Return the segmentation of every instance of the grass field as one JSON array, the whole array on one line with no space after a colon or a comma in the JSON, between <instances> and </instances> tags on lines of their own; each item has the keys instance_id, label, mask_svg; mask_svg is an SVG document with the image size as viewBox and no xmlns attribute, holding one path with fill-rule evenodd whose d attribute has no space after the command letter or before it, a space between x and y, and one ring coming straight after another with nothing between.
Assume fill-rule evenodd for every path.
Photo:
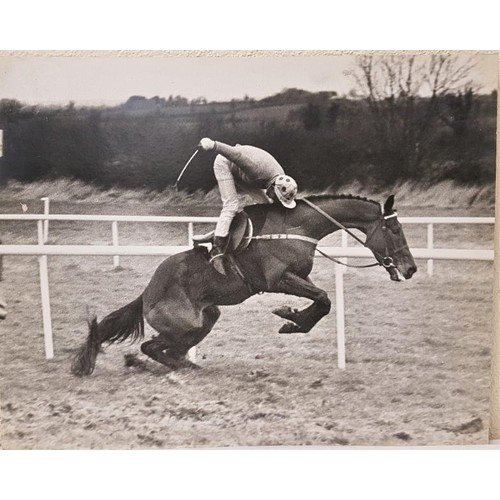
<instances>
[{"instance_id":1,"label":"grass field","mask_svg":"<svg viewBox=\"0 0 500 500\"><path fill-rule=\"evenodd\" d=\"M49 259L50 290L56 355L53 361L44 360L37 258L5 256L3 290L8 307L8 318L1 323L1 445L5 449L90 448L139 448L298 445L430 445L487 443L488 435L489 373L489 340L492 318L493 265L485 262L435 261L432 279L425 274L425 262L418 262L420 270L409 282L393 283L382 269L350 270L345 274L347 337L347 370L341 371L336 368L335 310L308 334L278 335L281 320L270 313L278 305L304 306L308 301L280 295L255 296L239 306L221 308L223 313L211 334L197 347L200 370L171 372L140 354L139 345L109 346L99 356L94 374L88 378L74 378L69 371L71 359L86 334L87 309L101 317L140 295L161 258L141 257L121 258L121 268L114 270L111 257L55 257ZM1 192L0 213L20 213L20 202L27 203L30 212L41 212L39 196L50 194L52 213L180 214L215 215L218 200L212 193L205 198L162 197L156 194L82 192L81 185L75 193L57 186L11 186ZM401 216L434 215L493 215L488 193L449 193L444 185L439 203L425 202L426 193L406 192L398 209ZM435 247L493 248L493 226L438 226L435 231ZM49 243L110 244L111 229L109 224L51 222ZM186 244L185 226L120 224L120 243ZM0 222L0 232L4 243L36 243L35 223ZM318 260L310 277L333 298L334 284L332 264ZM426 227L410 226L404 229L411 247L425 246ZM125 366L124 354L136 354L139 363L132 367Z\"/></svg>"}]
</instances>

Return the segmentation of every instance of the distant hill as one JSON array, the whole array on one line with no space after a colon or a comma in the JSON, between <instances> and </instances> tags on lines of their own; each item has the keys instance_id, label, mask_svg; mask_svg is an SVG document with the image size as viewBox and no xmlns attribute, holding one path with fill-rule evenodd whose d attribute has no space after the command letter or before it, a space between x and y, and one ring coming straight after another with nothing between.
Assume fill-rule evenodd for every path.
<instances>
[{"instance_id":1,"label":"distant hill","mask_svg":"<svg viewBox=\"0 0 500 500\"><path fill-rule=\"evenodd\" d=\"M449 95L437 102L440 115L428 125L424 141L410 143L399 117L395 116L387 141L381 141L380 127L367 100L339 97L334 91L313 93L299 89L285 89L280 93L258 100L248 98L226 102L208 102L202 98L189 101L182 96L156 97L132 96L123 104L112 107L77 107L72 103L64 107L27 106L13 100L0 100L0 127L3 131L4 156L0 160L0 180L13 179L24 181L47 178L66 177L94 182L103 186L146 187L161 189L172 184L202 137L207 136L231 144L251 144L270 151L303 188L322 188L341 185L354 181L382 185L408 180L435 182L448 179L469 183L485 183L495 179L496 95ZM185 189L211 189L215 183L212 171L213 155L203 154L198 156L183 179ZM414 101L412 112L418 115L426 106L426 98ZM395 112L403 114L396 103Z\"/></svg>"}]
</instances>

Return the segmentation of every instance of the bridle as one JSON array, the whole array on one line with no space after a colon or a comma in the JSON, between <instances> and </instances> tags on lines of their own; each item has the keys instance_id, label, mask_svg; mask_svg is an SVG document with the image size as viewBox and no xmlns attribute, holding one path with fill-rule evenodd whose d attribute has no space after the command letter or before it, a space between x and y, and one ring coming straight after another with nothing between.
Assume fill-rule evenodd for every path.
<instances>
[{"instance_id":1,"label":"bridle","mask_svg":"<svg viewBox=\"0 0 500 500\"><path fill-rule=\"evenodd\" d=\"M379 222L372 231L368 234L366 239L363 245L369 249L368 242L380 227L383 233L385 247L383 256L379 253L372 249L371 250L375 255L379 256L381 261L379 264L386 268L396 267L394 263L393 259L389 254L389 248L387 234L387 230L388 230L386 222L388 219L397 217L397 212L393 212L392 214L388 215L382 215L381 219L379 219ZM403 250L409 247L406 243L405 245L396 249L391 253L394 255Z\"/></svg>"},{"instance_id":2,"label":"bridle","mask_svg":"<svg viewBox=\"0 0 500 500\"><path fill-rule=\"evenodd\" d=\"M382 266L386 268L396 268L393 258L389 254L389 246L388 241L386 220L397 217L397 211L389 215L382 215L378 223L369 234L367 234L365 241L362 240L349 229L335 219L320 208L308 200L304 198L302 200L308 205L327 219L339 228L343 230L362 245L362 246L370 249L379 259L376 263L367 265L350 265L329 256L317 248L315 249L323 256L339 264L349 267L365 268L369 267ZM384 255L383 255L369 247L368 243L380 228L383 232L385 246ZM408 243L391 252L394 255L408 247Z\"/></svg>"}]
</instances>

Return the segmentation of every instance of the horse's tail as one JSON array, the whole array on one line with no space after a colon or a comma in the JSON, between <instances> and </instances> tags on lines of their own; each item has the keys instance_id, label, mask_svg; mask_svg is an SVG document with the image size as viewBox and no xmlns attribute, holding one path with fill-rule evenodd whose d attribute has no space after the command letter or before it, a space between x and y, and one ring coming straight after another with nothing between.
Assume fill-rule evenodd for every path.
<instances>
[{"instance_id":1,"label":"horse's tail","mask_svg":"<svg viewBox=\"0 0 500 500\"><path fill-rule=\"evenodd\" d=\"M130 337L132 342L142 339L144 334L143 303L142 295L132 302L108 315L99 323L95 314L88 320L89 328L89 333L86 341L80 349L74 359L71 368L72 373L78 376L90 375L94 370L97 355L103 342L113 343L116 342L122 342Z\"/></svg>"}]
</instances>

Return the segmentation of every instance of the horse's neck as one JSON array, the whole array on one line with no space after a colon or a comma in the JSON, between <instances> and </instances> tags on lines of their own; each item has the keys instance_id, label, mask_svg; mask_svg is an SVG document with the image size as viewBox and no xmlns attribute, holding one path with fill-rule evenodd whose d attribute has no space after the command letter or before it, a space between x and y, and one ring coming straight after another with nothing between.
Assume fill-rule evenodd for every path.
<instances>
[{"instance_id":1,"label":"horse's neck","mask_svg":"<svg viewBox=\"0 0 500 500\"><path fill-rule=\"evenodd\" d=\"M343 225L348 228L354 228L366 233L371 224L378 218L381 210L378 205L370 201L353 198L339 198L335 199L328 199L313 201L315 205L325 212L331 217ZM314 224L307 224L315 232L314 237L320 239L333 232L339 229L335 224L319 213L308 207L311 212L314 211ZM310 212L307 217L312 217Z\"/></svg>"}]
</instances>

